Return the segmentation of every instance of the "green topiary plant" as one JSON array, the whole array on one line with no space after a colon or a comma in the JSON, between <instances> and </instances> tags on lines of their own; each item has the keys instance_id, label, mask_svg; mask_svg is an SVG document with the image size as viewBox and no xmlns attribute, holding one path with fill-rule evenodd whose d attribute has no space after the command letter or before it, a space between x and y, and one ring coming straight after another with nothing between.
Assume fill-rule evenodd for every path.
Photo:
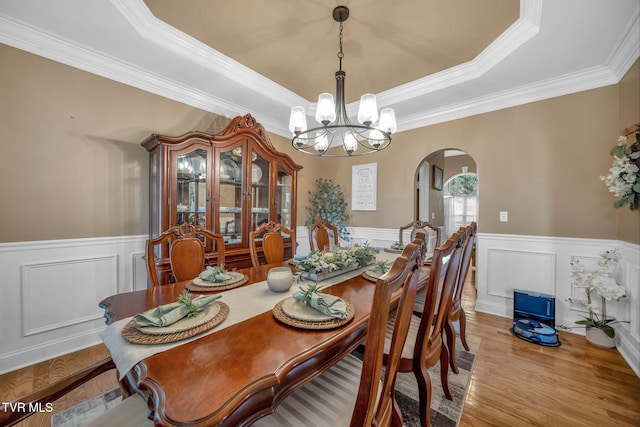
<instances>
[{"instance_id":1,"label":"green topiary plant","mask_svg":"<svg viewBox=\"0 0 640 427\"><path fill-rule=\"evenodd\" d=\"M319 219L329 222L338 228L338 232L340 239L348 242L350 239L348 231L346 227L349 216L347 213L347 204L339 185L333 183L331 179L318 178L315 182L317 190L308 192L310 206L306 207L309 211L309 217L304 225L310 226Z\"/></svg>"}]
</instances>

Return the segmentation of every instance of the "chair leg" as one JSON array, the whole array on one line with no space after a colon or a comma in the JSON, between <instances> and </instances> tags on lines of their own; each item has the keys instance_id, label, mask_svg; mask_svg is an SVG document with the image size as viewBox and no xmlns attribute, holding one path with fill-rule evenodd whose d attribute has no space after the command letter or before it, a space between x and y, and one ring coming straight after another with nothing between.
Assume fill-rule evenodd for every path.
<instances>
[{"instance_id":1,"label":"chair leg","mask_svg":"<svg viewBox=\"0 0 640 427\"><path fill-rule=\"evenodd\" d=\"M421 427L430 427L430 414L432 390L432 386L430 377L427 371L426 367L419 367L413 371L417 381L419 396L420 417Z\"/></svg>"},{"instance_id":2,"label":"chair leg","mask_svg":"<svg viewBox=\"0 0 640 427\"><path fill-rule=\"evenodd\" d=\"M456 346L456 338L455 329L453 323L450 319L446 319L444 330L445 330L447 341L447 345L450 355L449 363L452 370L455 374L459 373L455 356L456 352L455 348Z\"/></svg>"},{"instance_id":3,"label":"chair leg","mask_svg":"<svg viewBox=\"0 0 640 427\"><path fill-rule=\"evenodd\" d=\"M460 318L459 322L460 326L460 337L464 348L468 351L470 351L470 347L468 345L466 341L466 315L464 311L465 310L460 310Z\"/></svg>"},{"instance_id":4,"label":"chair leg","mask_svg":"<svg viewBox=\"0 0 640 427\"><path fill-rule=\"evenodd\" d=\"M445 396L449 400L453 400L451 393L448 386L448 379L449 357L449 353L447 348L444 344L441 349L440 357L441 383Z\"/></svg>"},{"instance_id":5,"label":"chair leg","mask_svg":"<svg viewBox=\"0 0 640 427\"><path fill-rule=\"evenodd\" d=\"M393 407L391 419L391 427L403 427L401 410L400 409L395 399L393 399Z\"/></svg>"}]
</instances>

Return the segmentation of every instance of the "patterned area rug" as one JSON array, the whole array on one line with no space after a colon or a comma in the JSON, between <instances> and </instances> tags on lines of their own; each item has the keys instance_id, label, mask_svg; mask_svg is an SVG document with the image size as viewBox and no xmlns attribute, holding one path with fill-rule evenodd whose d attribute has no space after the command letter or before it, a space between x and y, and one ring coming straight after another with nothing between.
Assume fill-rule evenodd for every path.
<instances>
[{"instance_id":1,"label":"patterned area rug","mask_svg":"<svg viewBox=\"0 0 640 427\"><path fill-rule=\"evenodd\" d=\"M428 370L432 383L431 422L432 427L456 427L459 423L471 377L475 358L479 345L475 342L469 342L471 352L466 351L458 339L456 346L457 359L459 374L455 374L449 370L449 388L454 400L450 401L444 396L440 381L440 368L439 364ZM403 417L403 426L408 427L420 427L418 392L414 373L399 373L396 383L396 399L401 409Z\"/></svg>"},{"instance_id":2,"label":"patterned area rug","mask_svg":"<svg viewBox=\"0 0 640 427\"><path fill-rule=\"evenodd\" d=\"M449 386L453 397L452 401L447 400L441 388L439 364L429 369L429 373L432 380L432 390L431 419L433 427L456 427L459 422L471 376L475 355L479 347L479 342L469 342L471 352L466 352L458 340L456 349L459 371L458 375L449 372ZM51 423L51 427L82 427L100 414L106 411L120 401L120 389L115 389L102 395L87 401L60 413L53 415ZM400 373L397 380L396 391L396 399L401 409L403 416L403 423L405 427L420 427L419 414L418 392L415 378L412 373Z\"/></svg>"}]
</instances>

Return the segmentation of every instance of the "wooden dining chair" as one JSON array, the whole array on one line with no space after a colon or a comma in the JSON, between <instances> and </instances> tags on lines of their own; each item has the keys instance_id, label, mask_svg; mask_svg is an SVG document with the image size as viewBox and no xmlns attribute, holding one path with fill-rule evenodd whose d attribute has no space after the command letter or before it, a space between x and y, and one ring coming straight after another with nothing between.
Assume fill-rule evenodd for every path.
<instances>
[{"instance_id":1,"label":"wooden dining chair","mask_svg":"<svg viewBox=\"0 0 640 427\"><path fill-rule=\"evenodd\" d=\"M413 372L416 378L419 392L420 420L422 427L430 426L430 415L432 388L431 379L428 372L428 368L440 363L440 379L445 396L450 400L452 399L448 384L449 351L444 343L443 330L450 308L461 261L464 238L463 234L456 232L443 244L434 250L426 291L425 305L421 312L421 316L412 315L407 339L402 352L398 368L400 372ZM390 346L394 322L390 321L387 333L387 341L386 346ZM391 353L385 350L385 359ZM448 257L446 265L442 262Z\"/></svg>"},{"instance_id":2,"label":"wooden dining chair","mask_svg":"<svg viewBox=\"0 0 640 427\"><path fill-rule=\"evenodd\" d=\"M399 241L402 245L403 241L403 237L405 230L411 230L410 235L410 241L414 241L417 234L424 234L427 245L427 252L432 252L434 248L438 247L440 245L441 237L441 233L439 228L432 224L426 221L416 220L404 226L399 228ZM436 235L435 241L433 247L430 247L429 243L430 239L429 229Z\"/></svg>"},{"instance_id":3,"label":"wooden dining chair","mask_svg":"<svg viewBox=\"0 0 640 427\"><path fill-rule=\"evenodd\" d=\"M250 233L250 253L253 267L260 266L262 257L267 264L284 262L285 254L285 238L282 234L287 235L286 239L290 239L291 243L291 256L295 255L296 239L295 232L281 224L269 221ZM257 245L261 241L261 251Z\"/></svg>"},{"instance_id":4,"label":"wooden dining chair","mask_svg":"<svg viewBox=\"0 0 640 427\"><path fill-rule=\"evenodd\" d=\"M450 360L450 365L453 372L457 374L459 372L455 355L456 353L456 334L454 324L458 320L459 324L460 338L464 348L468 351L470 350L466 340L466 315L462 306L462 294L471 262L471 257L476 238L477 228L477 224L473 222L463 229L465 238L460 266L459 273L452 299L452 304L446 322L444 326L447 340L447 346L451 355Z\"/></svg>"},{"instance_id":5,"label":"wooden dining chair","mask_svg":"<svg viewBox=\"0 0 640 427\"><path fill-rule=\"evenodd\" d=\"M419 276L418 267L424 255L423 246L411 243L407 249L408 257L404 254L396 259L389 272L376 281L371 313L368 321L365 350L362 360L354 355L349 355L332 367L322 373L315 379L293 393L279 404L274 413L258 420L254 427L291 425L300 426L328 426L335 427L348 425L355 426L402 426L402 415L395 400L395 382L400 354L406 338ZM396 291L400 292L396 315L396 325L393 331L389 361L382 378L382 357L385 340L385 335L393 296L397 295Z\"/></svg>"},{"instance_id":6,"label":"wooden dining chair","mask_svg":"<svg viewBox=\"0 0 640 427\"><path fill-rule=\"evenodd\" d=\"M174 226L162 233L157 237L147 240L145 256L149 283L152 287L168 283L167 279L160 280L157 270L166 271L169 267L176 282L194 279L204 270L207 258L216 259L217 266L225 263L225 244L223 236L206 229L195 226L189 223L184 223L178 226ZM212 251L204 251L208 247L212 247ZM168 247L168 256L164 256ZM209 246L206 241L211 242Z\"/></svg>"},{"instance_id":7,"label":"wooden dining chair","mask_svg":"<svg viewBox=\"0 0 640 427\"><path fill-rule=\"evenodd\" d=\"M31 416L41 408L46 408L52 405L59 399L65 396L101 374L113 370L114 376L117 372L114 362L109 357L97 363L34 392L16 399L0 407L0 426L13 426ZM140 427L153 426L153 422L148 419L149 410L145 401L139 394L135 393L119 402L113 407L85 425L89 427L104 427L108 426L129 427Z\"/></svg>"},{"instance_id":8,"label":"wooden dining chair","mask_svg":"<svg viewBox=\"0 0 640 427\"><path fill-rule=\"evenodd\" d=\"M339 246L339 236L337 227L326 221L322 220L318 220L309 227L309 241L311 250L319 251L323 251L326 246L330 246L331 240L336 248ZM332 238L330 235L332 232Z\"/></svg>"},{"instance_id":9,"label":"wooden dining chair","mask_svg":"<svg viewBox=\"0 0 640 427\"><path fill-rule=\"evenodd\" d=\"M403 244L403 235L405 230L411 230L410 237L411 241L415 241L416 237L422 236L426 243L426 253L433 252L434 248L440 246L441 238L440 228L428 222L419 220L416 220L404 226L399 228L399 242ZM422 290L417 294L414 310L416 314L420 313L424 305L426 294L426 290ZM435 234L435 240L432 245L429 244L431 240L431 234Z\"/></svg>"}]
</instances>

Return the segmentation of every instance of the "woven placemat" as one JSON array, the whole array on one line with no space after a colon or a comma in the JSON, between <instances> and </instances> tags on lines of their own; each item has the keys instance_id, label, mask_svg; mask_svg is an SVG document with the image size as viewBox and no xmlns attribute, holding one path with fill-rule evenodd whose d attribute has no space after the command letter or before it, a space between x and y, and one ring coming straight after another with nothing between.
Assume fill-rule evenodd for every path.
<instances>
[{"instance_id":1,"label":"woven placemat","mask_svg":"<svg viewBox=\"0 0 640 427\"><path fill-rule=\"evenodd\" d=\"M346 315L345 319L334 319L323 321L305 321L292 318L286 315L282 309L283 300L275 305L272 311L273 314L276 319L285 324L298 328L315 330L332 329L343 325L349 322L354 317L355 311L353 304L345 300L346 306Z\"/></svg>"},{"instance_id":2,"label":"woven placemat","mask_svg":"<svg viewBox=\"0 0 640 427\"><path fill-rule=\"evenodd\" d=\"M387 252L397 254L401 254L403 251L403 249L398 249L384 248L384 251Z\"/></svg>"},{"instance_id":3,"label":"woven placemat","mask_svg":"<svg viewBox=\"0 0 640 427\"><path fill-rule=\"evenodd\" d=\"M124 339L132 343L145 345L170 343L189 338L196 335L211 329L222 323L228 317L229 311L228 305L222 302L218 301L216 303L220 308L218 313L210 321L188 330L179 332L162 335L153 335L145 334L141 332L133 326L134 321L133 319L125 325L122 331L122 335Z\"/></svg>"},{"instance_id":4,"label":"woven placemat","mask_svg":"<svg viewBox=\"0 0 640 427\"><path fill-rule=\"evenodd\" d=\"M238 278L238 280L231 283L222 283L218 285L206 286L201 286L196 284L192 281L186 284L184 288L191 291L204 292L214 292L232 289L243 285L248 282L249 278L246 274L242 274L242 278Z\"/></svg>"},{"instance_id":5,"label":"woven placemat","mask_svg":"<svg viewBox=\"0 0 640 427\"><path fill-rule=\"evenodd\" d=\"M365 270L361 275L362 275L362 277L368 280L373 282L377 282L377 280L382 274L377 275L376 276L374 272L368 271L370 270ZM374 274L370 274L373 273L374 273Z\"/></svg>"}]
</instances>

